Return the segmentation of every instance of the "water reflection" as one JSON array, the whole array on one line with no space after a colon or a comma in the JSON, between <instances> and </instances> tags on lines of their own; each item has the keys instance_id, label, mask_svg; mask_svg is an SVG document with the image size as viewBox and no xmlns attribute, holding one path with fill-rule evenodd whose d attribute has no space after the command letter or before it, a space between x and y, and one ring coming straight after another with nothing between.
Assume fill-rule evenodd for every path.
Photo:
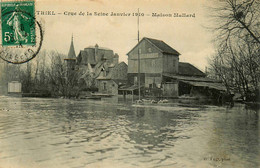
<instances>
[{"instance_id":1,"label":"water reflection","mask_svg":"<svg viewBox=\"0 0 260 168\"><path fill-rule=\"evenodd\" d=\"M113 104L113 100L89 101L82 101L59 99L51 99L13 98L1 97L0 107L0 167L40 167L114 167L113 165L120 167L231 167L259 167L259 112L246 109L241 105L231 108L211 106L174 104L161 106L132 105L123 103ZM225 158L230 160L219 161L215 158Z\"/></svg>"}]
</instances>

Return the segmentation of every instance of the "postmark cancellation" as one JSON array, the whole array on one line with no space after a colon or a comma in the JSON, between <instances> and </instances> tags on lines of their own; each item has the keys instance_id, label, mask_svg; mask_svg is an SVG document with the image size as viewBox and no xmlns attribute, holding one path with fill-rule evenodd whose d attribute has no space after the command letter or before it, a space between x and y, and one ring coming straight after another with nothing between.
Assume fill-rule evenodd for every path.
<instances>
[{"instance_id":1,"label":"postmark cancellation","mask_svg":"<svg viewBox=\"0 0 260 168\"><path fill-rule=\"evenodd\" d=\"M0 55L2 59L8 62L17 64L26 62L32 59L36 56L39 51L41 47L43 35L42 31L41 26L36 20L35 15L35 1L31 0L29 1L5 1L1 2L1 44Z\"/></svg>"}]
</instances>

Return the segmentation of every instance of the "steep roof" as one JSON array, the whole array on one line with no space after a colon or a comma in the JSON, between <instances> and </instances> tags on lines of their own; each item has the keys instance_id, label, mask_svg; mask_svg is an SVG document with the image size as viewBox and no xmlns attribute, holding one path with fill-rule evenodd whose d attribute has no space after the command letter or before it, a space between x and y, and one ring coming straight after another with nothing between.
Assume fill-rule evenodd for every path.
<instances>
[{"instance_id":1,"label":"steep roof","mask_svg":"<svg viewBox=\"0 0 260 168\"><path fill-rule=\"evenodd\" d=\"M94 58L94 55L89 55L86 51L82 50L81 50L77 58L78 58L79 63L81 64L85 64L89 63L92 64L96 64L96 62Z\"/></svg>"},{"instance_id":2,"label":"steep roof","mask_svg":"<svg viewBox=\"0 0 260 168\"><path fill-rule=\"evenodd\" d=\"M150 43L158 49L163 53L173 55L180 55L180 53L164 42L165 41L150 38L144 37L134 48L127 53L127 55L135 48L144 40L148 41Z\"/></svg>"},{"instance_id":3,"label":"steep roof","mask_svg":"<svg viewBox=\"0 0 260 168\"><path fill-rule=\"evenodd\" d=\"M121 69L119 68L125 66L127 70L127 66L129 66L124 62L120 62L120 63L115 65L107 75L108 76L100 76L96 79L101 80L106 80L110 79L117 80L125 80L123 79L117 79L118 71L119 70ZM127 79L128 78L124 79L127 80Z\"/></svg>"},{"instance_id":4,"label":"steep roof","mask_svg":"<svg viewBox=\"0 0 260 168\"><path fill-rule=\"evenodd\" d=\"M204 77L206 76L205 73L204 73L194 66L192 64L183 62L179 62L179 75L190 76L199 76Z\"/></svg>"},{"instance_id":5,"label":"steep roof","mask_svg":"<svg viewBox=\"0 0 260 168\"><path fill-rule=\"evenodd\" d=\"M68 57L65 59L76 59L76 56L73 42L73 38L72 36L70 48L68 53Z\"/></svg>"},{"instance_id":6,"label":"steep roof","mask_svg":"<svg viewBox=\"0 0 260 168\"><path fill-rule=\"evenodd\" d=\"M111 72L111 76L113 80L114 79L116 78L118 74L117 74L121 67L126 67L126 70L128 66L125 62L121 62L117 64L112 68Z\"/></svg>"},{"instance_id":7,"label":"steep roof","mask_svg":"<svg viewBox=\"0 0 260 168\"><path fill-rule=\"evenodd\" d=\"M176 55L180 55L180 53L164 42L165 41L150 38L144 37L144 39L146 39L150 42L155 46L158 48L164 53Z\"/></svg>"}]
</instances>

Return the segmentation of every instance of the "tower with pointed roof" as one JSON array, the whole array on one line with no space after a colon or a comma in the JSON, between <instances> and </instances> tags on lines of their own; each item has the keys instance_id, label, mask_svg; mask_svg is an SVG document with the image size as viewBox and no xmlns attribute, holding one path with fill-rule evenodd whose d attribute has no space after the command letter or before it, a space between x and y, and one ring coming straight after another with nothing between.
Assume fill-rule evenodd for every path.
<instances>
[{"instance_id":1,"label":"tower with pointed roof","mask_svg":"<svg viewBox=\"0 0 260 168\"><path fill-rule=\"evenodd\" d=\"M66 66L68 71L74 70L76 65L76 57L73 41L73 35L72 35L70 48L68 54L67 58L64 59Z\"/></svg>"}]
</instances>

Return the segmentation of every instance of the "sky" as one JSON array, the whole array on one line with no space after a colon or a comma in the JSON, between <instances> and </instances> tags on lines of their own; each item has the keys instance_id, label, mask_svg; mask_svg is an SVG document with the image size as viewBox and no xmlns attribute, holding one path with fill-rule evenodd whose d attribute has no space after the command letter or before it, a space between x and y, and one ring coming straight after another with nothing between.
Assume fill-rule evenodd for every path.
<instances>
[{"instance_id":1,"label":"sky","mask_svg":"<svg viewBox=\"0 0 260 168\"><path fill-rule=\"evenodd\" d=\"M55 15L46 15L36 14L36 19L41 22L44 32L44 36L42 49L55 50L64 54L68 54L71 41L72 33L76 55L78 55L79 51L89 46L93 46L97 44L101 47L109 48L119 55L119 60L127 62L127 54L137 43L137 16L86 16L87 12L91 13L98 12L109 13L113 12L118 13L130 13L137 12L138 8L145 15L139 17L139 21L140 39L147 37L162 40L180 53L180 61L184 62L188 62L194 65L203 71L207 65L207 58L214 52L214 48L211 42L212 38L212 32L205 28L209 20L206 8L208 4L208 0L117 0L76 0L72 1L66 0L36 0L36 11L54 11ZM195 17L152 17L152 13L160 13L169 14L178 13L195 14ZM76 13L76 15L67 15L69 12ZM85 12L84 16L79 15L80 12Z\"/></svg>"}]
</instances>

